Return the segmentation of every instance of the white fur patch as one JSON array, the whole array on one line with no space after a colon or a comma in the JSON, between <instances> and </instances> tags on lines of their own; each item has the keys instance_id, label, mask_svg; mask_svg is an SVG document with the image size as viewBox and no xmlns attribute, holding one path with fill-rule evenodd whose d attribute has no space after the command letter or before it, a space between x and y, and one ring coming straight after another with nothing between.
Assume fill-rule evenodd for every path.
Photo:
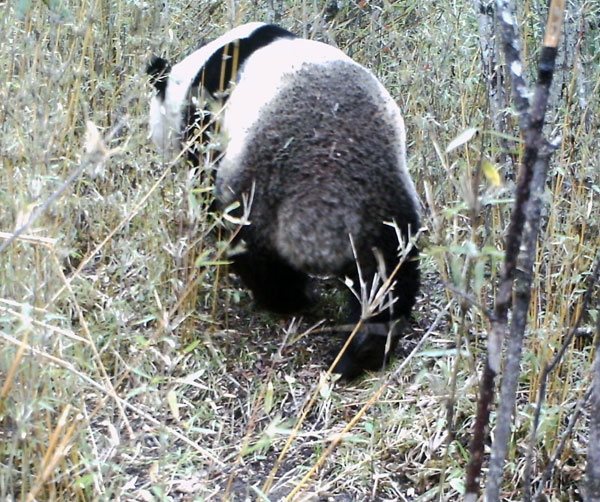
<instances>
[{"instance_id":1,"label":"white fur patch","mask_svg":"<svg viewBox=\"0 0 600 502\"><path fill-rule=\"evenodd\" d=\"M235 172L240 163L240 159L249 136L260 117L261 110L271 102L276 100L278 94L291 80L294 74L306 63L325 64L329 62L341 60L356 65L352 60L338 49L319 42L302 39L279 39L253 53L245 62L240 70L238 82L230 95L226 104L223 122L223 128L227 141L226 153L219 165L218 174L219 181L226 183Z\"/></svg>"},{"instance_id":2,"label":"white fur patch","mask_svg":"<svg viewBox=\"0 0 600 502\"><path fill-rule=\"evenodd\" d=\"M150 110L150 127L152 139L161 153L171 156L180 150L180 137L183 127L183 115L187 105L188 93L191 85L199 71L210 57L214 53L220 48L235 40L247 37L257 29L266 23L256 22L245 24L237 27L192 53L173 67L169 75L164 102L156 95L151 99Z\"/></svg>"}]
</instances>

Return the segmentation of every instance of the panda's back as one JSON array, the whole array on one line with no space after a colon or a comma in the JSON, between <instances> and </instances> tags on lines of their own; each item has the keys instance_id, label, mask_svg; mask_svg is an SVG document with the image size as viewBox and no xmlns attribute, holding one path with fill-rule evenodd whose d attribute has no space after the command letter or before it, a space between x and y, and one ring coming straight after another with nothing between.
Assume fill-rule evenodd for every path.
<instances>
[{"instance_id":1,"label":"panda's back","mask_svg":"<svg viewBox=\"0 0 600 502\"><path fill-rule=\"evenodd\" d=\"M355 261L348 234L358 248L370 253L383 231L383 221L395 221L403 227L418 227L414 188L405 167L404 127L398 108L373 75L335 48L317 42L299 39L278 41L256 52L244 64L239 82L230 95L224 118L224 129L229 141L217 174L217 193L223 204L238 199L253 188L261 196L252 200L252 238L267 241L296 268L318 274L341 273Z\"/></svg>"}]
</instances>

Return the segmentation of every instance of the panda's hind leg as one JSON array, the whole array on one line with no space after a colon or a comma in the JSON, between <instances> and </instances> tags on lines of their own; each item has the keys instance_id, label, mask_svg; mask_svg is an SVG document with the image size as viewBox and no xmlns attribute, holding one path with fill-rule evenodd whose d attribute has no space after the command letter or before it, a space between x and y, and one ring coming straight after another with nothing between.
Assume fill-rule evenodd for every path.
<instances>
[{"instance_id":1,"label":"panda's hind leg","mask_svg":"<svg viewBox=\"0 0 600 502\"><path fill-rule=\"evenodd\" d=\"M244 283L252 292L256 303L260 307L273 312L283 314L291 314L307 309L314 303L309 292L309 283L310 279L308 275L290 266L275 253L262 249L260 250L247 250L232 256L233 266L234 271L238 274Z\"/></svg>"},{"instance_id":2,"label":"panda's hind leg","mask_svg":"<svg viewBox=\"0 0 600 502\"><path fill-rule=\"evenodd\" d=\"M349 380L361 375L366 370L373 371L381 369L393 354L398 344L400 338L407 326L420 284L420 276L417 260L418 250L414 247L396 275L396 286L389 292L394 301L391 308L365 321L362 327L356 334L334 369L334 373L339 373ZM353 324L358 322L361 316L361 304L354 295L349 295L348 302L348 321ZM386 270L393 270L398 262L394 249L386 254Z\"/></svg>"}]
</instances>

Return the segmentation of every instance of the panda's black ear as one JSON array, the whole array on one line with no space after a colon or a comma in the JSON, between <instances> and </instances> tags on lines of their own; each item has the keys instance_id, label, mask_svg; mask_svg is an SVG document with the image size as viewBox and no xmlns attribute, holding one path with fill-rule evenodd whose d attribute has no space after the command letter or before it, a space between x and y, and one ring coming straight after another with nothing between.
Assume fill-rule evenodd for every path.
<instances>
[{"instance_id":1,"label":"panda's black ear","mask_svg":"<svg viewBox=\"0 0 600 502\"><path fill-rule=\"evenodd\" d=\"M150 82L158 92L159 96L164 100L168 77L171 70L171 67L169 63L166 59L153 55L146 69L146 73L150 76Z\"/></svg>"}]
</instances>

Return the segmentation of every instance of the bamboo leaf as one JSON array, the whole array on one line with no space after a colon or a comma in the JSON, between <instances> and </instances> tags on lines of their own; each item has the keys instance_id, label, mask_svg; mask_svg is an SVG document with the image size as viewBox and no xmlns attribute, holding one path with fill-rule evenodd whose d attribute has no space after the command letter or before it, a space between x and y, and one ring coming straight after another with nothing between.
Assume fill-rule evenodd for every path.
<instances>
[{"instance_id":1,"label":"bamboo leaf","mask_svg":"<svg viewBox=\"0 0 600 502\"><path fill-rule=\"evenodd\" d=\"M444 152L448 153L453 150L466 143L472 139L476 136L478 132L477 128L468 128L451 141Z\"/></svg>"}]
</instances>

